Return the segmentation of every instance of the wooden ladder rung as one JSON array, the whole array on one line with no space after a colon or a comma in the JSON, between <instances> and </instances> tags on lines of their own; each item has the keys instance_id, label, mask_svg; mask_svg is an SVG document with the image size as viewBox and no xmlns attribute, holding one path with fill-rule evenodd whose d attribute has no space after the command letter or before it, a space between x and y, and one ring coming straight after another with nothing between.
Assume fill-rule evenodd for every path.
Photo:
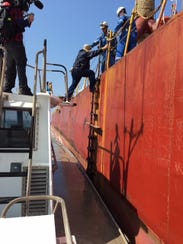
<instances>
[{"instance_id":1,"label":"wooden ladder rung","mask_svg":"<svg viewBox=\"0 0 183 244\"><path fill-rule=\"evenodd\" d=\"M95 129L101 129L101 127L97 125L91 124L89 124L89 126Z\"/></svg>"}]
</instances>

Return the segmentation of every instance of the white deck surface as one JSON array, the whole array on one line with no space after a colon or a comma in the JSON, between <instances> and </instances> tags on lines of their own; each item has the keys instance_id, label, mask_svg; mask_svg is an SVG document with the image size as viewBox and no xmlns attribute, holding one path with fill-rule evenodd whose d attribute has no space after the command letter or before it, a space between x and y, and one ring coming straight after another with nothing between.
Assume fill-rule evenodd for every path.
<instances>
[{"instance_id":1,"label":"white deck surface","mask_svg":"<svg viewBox=\"0 0 183 244\"><path fill-rule=\"evenodd\" d=\"M55 224L54 220L54 216L55 215L51 214L50 215L36 216L27 217L5 218L0 218L0 243L3 244L10 244L14 243L19 244L36 244L40 243L49 244L56 244Z\"/></svg>"}]
</instances>

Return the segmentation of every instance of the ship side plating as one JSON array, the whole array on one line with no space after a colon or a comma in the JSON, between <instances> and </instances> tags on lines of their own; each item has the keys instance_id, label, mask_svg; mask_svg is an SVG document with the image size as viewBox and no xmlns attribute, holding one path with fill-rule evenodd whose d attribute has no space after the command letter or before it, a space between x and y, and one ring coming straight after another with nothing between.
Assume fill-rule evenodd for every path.
<instances>
[{"instance_id":1,"label":"ship side plating","mask_svg":"<svg viewBox=\"0 0 183 244\"><path fill-rule=\"evenodd\" d=\"M73 99L77 103L77 107L63 107L53 113L52 120L52 125L58 137L63 136L70 145L75 154L82 159L83 165L91 177L96 187L109 207L118 222L131 241L138 243L153 243L158 241L171 244L176 243L182 243L183 239L182 227L183 203L182 187L183 183L182 139L183 129L183 74L182 70L183 64L183 47L182 43L183 37L183 12L175 16L152 34L101 76L98 94L99 93L96 124L92 126L90 115L92 97L87 88ZM93 150L95 157L89 158L89 142L90 138L95 138ZM94 129L94 134L90 134L92 128Z\"/></svg>"}]
</instances>

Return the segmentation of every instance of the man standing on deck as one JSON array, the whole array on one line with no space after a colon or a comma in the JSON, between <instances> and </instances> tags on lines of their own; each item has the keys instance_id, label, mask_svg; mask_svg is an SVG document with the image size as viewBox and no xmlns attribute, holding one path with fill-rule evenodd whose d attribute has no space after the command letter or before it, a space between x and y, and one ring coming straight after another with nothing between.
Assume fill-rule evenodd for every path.
<instances>
[{"instance_id":1,"label":"man standing on deck","mask_svg":"<svg viewBox=\"0 0 183 244\"><path fill-rule=\"evenodd\" d=\"M9 10L9 13L12 19L16 24L18 29L16 34L10 38L5 40L3 44L7 52L6 68L5 77L5 83L3 91L6 92L12 93L12 90L15 86L15 82L17 73L18 73L19 83L19 94L29 95L33 95L28 85L26 73L26 65L27 59L25 49L25 47L23 43L23 32L25 31L25 27L30 27L32 23L34 20L34 16L33 14L29 14L25 19L23 15L25 9L23 8L26 6L21 6L21 3L20 6L11 6Z\"/></svg>"},{"instance_id":2,"label":"man standing on deck","mask_svg":"<svg viewBox=\"0 0 183 244\"><path fill-rule=\"evenodd\" d=\"M82 77L88 77L90 82L90 87L89 85L90 92L94 92L95 90L95 88L96 80L94 71L90 69L90 61L93 57L97 56L101 53L106 50L108 46L106 45L103 47L97 50L91 51L91 47L89 44L85 44L81 50L79 52L74 63L71 71L72 79L72 83L68 90L68 100L70 100L73 94L75 89L80 81Z\"/></svg>"},{"instance_id":3,"label":"man standing on deck","mask_svg":"<svg viewBox=\"0 0 183 244\"><path fill-rule=\"evenodd\" d=\"M126 43L128 32L130 21L130 17L128 16L127 15L126 9L123 7L119 7L117 10L118 21L116 26L113 32L118 34L118 41L117 45L116 56L115 60L118 61L124 54ZM132 29L130 35L130 39L128 44L128 48L127 50L129 51L135 47L137 43L137 31L135 21L134 21L132 25Z\"/></svg>"}]
</instances>

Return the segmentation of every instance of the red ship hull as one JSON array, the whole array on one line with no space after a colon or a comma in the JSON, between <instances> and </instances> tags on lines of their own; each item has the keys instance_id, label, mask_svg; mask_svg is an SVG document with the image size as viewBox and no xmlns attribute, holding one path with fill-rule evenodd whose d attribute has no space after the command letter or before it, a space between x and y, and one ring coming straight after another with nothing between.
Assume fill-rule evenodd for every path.
<instances>
[{"instance_id":1,"label":"red ship hull","mask_svg":"<svg viewBox=\"0 0 183 244\"><path fill-rule=\"evenodd\" d=\"M100 85L100 92L97 122L100 133L96 129L95 136L97 141L94 170L95 174L93 181L96 187L109 207L115 218L132 243L153 243L162 242L170 244L183 243L182 219L183 213L183 44L183 13L180 13L163 26L157 30L141 43L125 57L102 75ZM53 113L52 124L57 136L63 136L77 155L86 169L87 167L88 150L90 127L91 93L86 89L75 97L76 107L63 107Z\"/></svg>"}]
</instances>

